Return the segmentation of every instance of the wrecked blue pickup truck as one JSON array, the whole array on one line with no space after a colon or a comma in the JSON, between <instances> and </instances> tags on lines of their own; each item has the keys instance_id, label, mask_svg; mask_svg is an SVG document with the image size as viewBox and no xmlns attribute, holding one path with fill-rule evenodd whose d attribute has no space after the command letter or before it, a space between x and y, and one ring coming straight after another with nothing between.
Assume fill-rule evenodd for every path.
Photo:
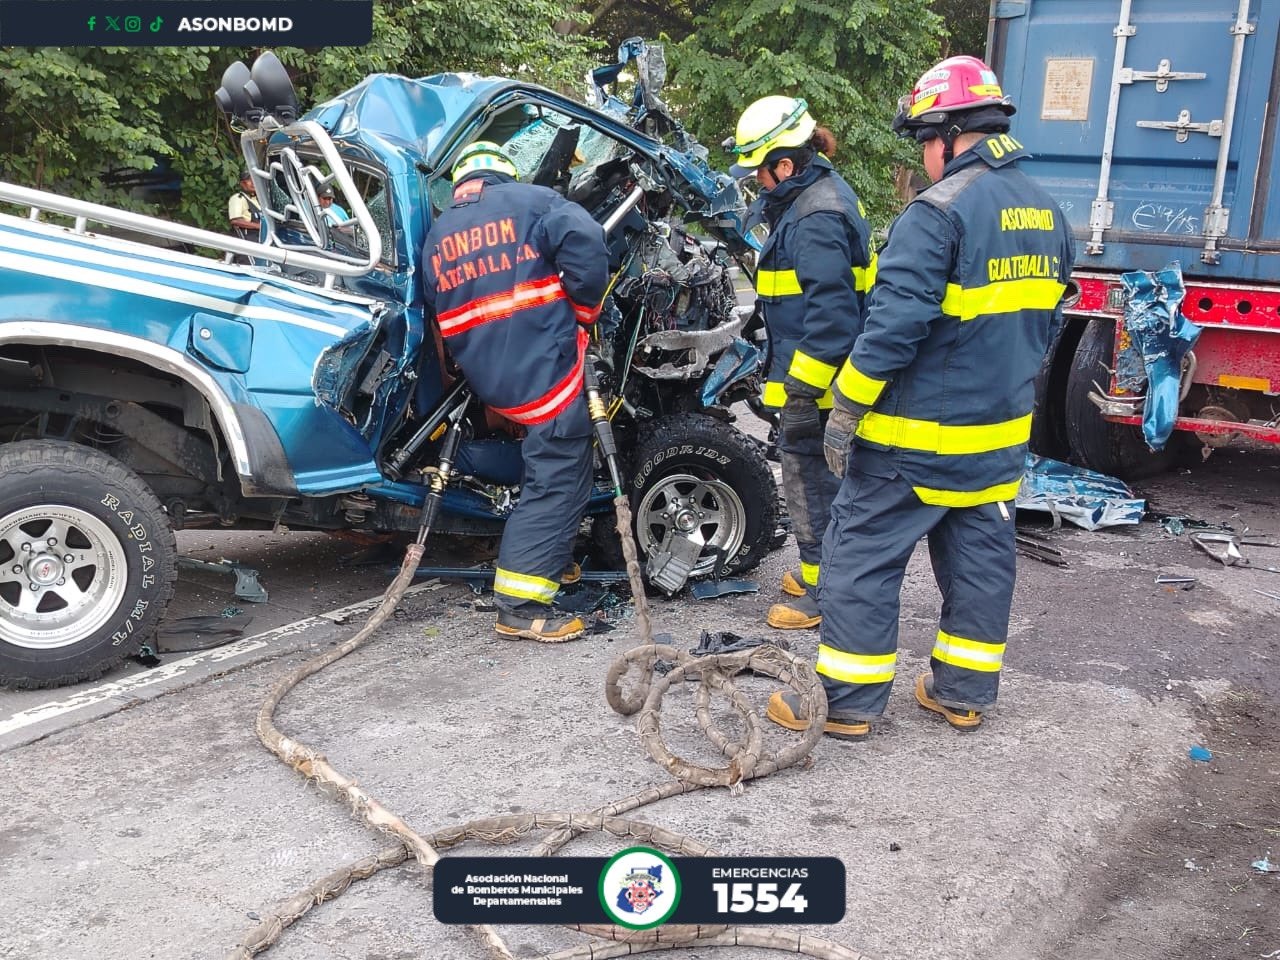
<instances>
[{"instance_id":1,"label":"wrecked blue pickup truck","mask_svg":"<svg viewBox=\"0 0 1280 960\"><path fill-rule=\"evenodd\" d=\"M622 54L641 73L635 96L624 102L611 91L621 65L598 69L592 108L526 82L443 73L418 80L379 74L302 115L283 66L271 54L227 69L217 102L234 119L264 212L261 244L1 182L0 230L0 684L41 687L92 678L139 650L163 615L175 581L175 529L205 525L400 532L415 531L444 420L465 389L422 308L419 253L433 214L449 201L451 160L478 138L503 143L526 180L558 189L604 223L610 243L612 283L597 329L598 371L625 457L639 548L651 560L682 547L693 577L747 570L780 542L777 491L760 443L736 429L729 406L757 394L763 344L749 312L738 306L734 281L752 247L738 186L706 164L706 152L672 119L658 95L664 71L660 48L629 41ZM461 535L495 536L521 493L520 431L477 404L437 529ZM616 544L608 481L600 478L585 531L606 564ZM317 195L331 185L349 220L332 220Z\"/></svg>"}]
</instances>

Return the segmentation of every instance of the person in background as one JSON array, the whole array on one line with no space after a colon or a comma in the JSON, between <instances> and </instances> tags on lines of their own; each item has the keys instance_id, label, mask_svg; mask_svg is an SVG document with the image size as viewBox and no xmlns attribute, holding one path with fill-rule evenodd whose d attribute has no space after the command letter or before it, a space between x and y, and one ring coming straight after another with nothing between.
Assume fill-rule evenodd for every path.
<instances>
[{"instance_id":1,"label":"person in background","mask_svg":"<svg viewBox=\"0 0 1280 960\"><path fill-rule=\"evenodd\" d=\"M737 159L730 173L740 178L753 174L761 189L762 214L771 231L758 259L756 289L769 337L772 358L762 399L765 406L780 411L778 441L785 497L800 555L800 568L782 576L781 590L792 598L768 610L767 624L780 629L813 628L821 622L818 601L822 543L839 483L826 469L821 436L832 401L831 384L862 326L865 296L875 274L869 227L859 198L830 164L837 143L830 131L817 126L803 99L769 95L750 104L740 117L731 148Z\"/></svg>"},{"instance_id":2,"label":"person in background","mask_svg":"<svg viewBox=\"0 0 1280 960\"><path fill-rule=\"evenodd\" d=\"M335 202L335 193L332 184L325 184L317 192L319 202L327 222L332 225L347 222L350 218L349 213L340 205Z\"/></svg>"},{"instance_id":3,"label":"person in background","mask_svg":"<svg viewBox=\"0 0 1280 960\"><path fill-rule=\"evenodd\" d=\"M242 169L239 177L238 190L228 199L228 220L232 233L240 239L259 242L261 234L261 208L256 193L256 187L248 169ZM238 254L234 257L235 264L252 265L254 261L248 255Z\"/></svg>"},{"instance_id":4,"label":"person in background","mask_svg":"<svg viewBox=\"0 0 1280 960\"><path fill-rule=\"evenodd\" d=\"M959 730L974 730L996 701L1015 581L1014 507L1031 429L1035 379L1061 318L1060 304L1075 257L1071 233L1053 198L1017 167L1026 150L1009 132L1014 106L985 62L965 56L946 59L924 74L901 105L893 129L921 144L924 168L932 182L898 216L881 253L864 329L836 379L835 404L824 433L830 471L843 479L823 549L822 624L816 669L822 677L829 707L824 733L848 739L863 739L886 709L896 672L901 585L909 558L925 535L943 606L927 672L914 682L915 701ZM769 718L792 730L808 727L795 696L778 693L768 703Z\"/></svg>"},{"instance_id":5,"label":"person in background","mask_svg":"<svg viewBox=\"0 0 1280 960\"><path fill-rule=\"evenodd\" d=\"M260 237L261 210L254 183L249 171L245 169L240 172L238 189L228 200L228 221L235 235L245 240L258 241Z\"/></svg>"},{"instance_id":6,"label":"person in background","mask_svg":"<svg viewBox=\"0 0 1280 960\"><path fill-rule=\"evenodd\" d=\"M586 626L579 617L554 616L551 605L562 583L581 575L571 560L572 546L590 495L593 467L592 432L582 383L588 327L598 316L608 280L608 255L603 228L581 207L548 188L518 182L517 167L497 143L478 141L464 149L453 166L453 201L433 223L423 246L423 290L444 342L477 397L498 414L525 427L521 448L525 469L519 502L507 521L500 546L494 588L498 611L495 629L500 636L558 643L581 635Z\"/></svg>"}]
</instances>

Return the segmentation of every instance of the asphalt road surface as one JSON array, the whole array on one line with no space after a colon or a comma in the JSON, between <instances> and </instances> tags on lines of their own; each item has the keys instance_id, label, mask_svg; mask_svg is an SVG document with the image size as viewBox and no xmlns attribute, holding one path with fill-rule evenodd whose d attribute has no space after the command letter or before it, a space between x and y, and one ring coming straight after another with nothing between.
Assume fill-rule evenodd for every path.
<instances>
[{"instance_id":1,"label":"asphalt road surface","mask_svg":"<svg viewBox=\"0 0 1280 960\"><path fill-rule=\"evenodd\" d=\"M1113 531L1054 530L1029 519L1070 561L1065 570L1022 559L1001 703L978 731L962 736L914 704L909 685L928 660L939 598L922 548L911 563L904 592L900 673L886 720L864 744L822 741L808 763L747 784L741 792L707 789L642 808L634 816L690 835L728 855L839 855L848 867L847 911L841 924L807 929L873 957L1032 960L1280 958L1280 876L1251 866L1280 860L1280 600L1280 575L1219 565L1155 523ZM244 610L254 620L233 644L199 654L164 654L158 667L134 665L81 687L0 696L0 958L26 960L223 957L269 908L340 865L388 843L268 754L253 735L254 714L275 678L352 632L390 578L385 565L339 566L358 546L316 534L188 533L179 536L184 553L204 559L231 558L258 569L271 599L256 606L233 597L231 578L184 572L171 619ZM612 630L557 647L499 640L467 587L421 583L374 643L299 686L276 713L280 728L313 746L421 832L509 811L589 810L667 779L639 742L634 719L612 714L601 695L608 664L634 642L634 621L611 609ZM486 957L474 935L432 919L429 874L412 865L381 873L300 920L266 956L282 960ZM1280 534L1280 454L1222 450L1199 468L1139 485L1155 510ZM653 602L655 625L690 647L704 628L778 637L762 619L796 553L790 542L757 571L758 595ZM676 753L713 763L717 753L696 734L692 697L673 695L662 720ZM518 957L584 942L561 928L516 927L503 932ZM564 851L582 855L613 853L622 843L588 835ZM758 950L698 948L683 957L771 956ZM775 686L756 678L742 684L759 709ZM476 557L472 545L439 543L436 558ZM1191 589L1156 585L1159 573L1197 578ZM816 633L787 635L799 653L813 656ZM465 853L527 853L531 840L495 850L471 844ZM1280 566L1280 550L1252 549L1257 562ZM1193 745L1210 750L1207 763L1188 758ZM768 731L775 747L791 735Z\"/></svg>"}]
</instances>

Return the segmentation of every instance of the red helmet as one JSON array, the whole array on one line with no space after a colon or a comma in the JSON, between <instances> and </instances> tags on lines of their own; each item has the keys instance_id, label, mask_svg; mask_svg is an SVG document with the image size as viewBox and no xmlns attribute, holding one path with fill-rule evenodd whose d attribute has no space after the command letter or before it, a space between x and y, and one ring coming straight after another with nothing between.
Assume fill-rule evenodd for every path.
<instances>
[{"instance_id":1,"label":"red helmet","mask_svg":"<svg viewBox=\"0 0 1280 960\"><path fill-rule=\"evenodd\" d=\"M961 129L1008 130L1007 117L1016 112L1012 99L1004 95L995 74L983 61L971 56L955 56L942 61L923 74L910 94L902 98L892 129L902 137L916 136L918 131L949 126L957 114L969 114L987 108L991 112L986 122L972 125L957 124Z\"/></svg>"}]
</instances>

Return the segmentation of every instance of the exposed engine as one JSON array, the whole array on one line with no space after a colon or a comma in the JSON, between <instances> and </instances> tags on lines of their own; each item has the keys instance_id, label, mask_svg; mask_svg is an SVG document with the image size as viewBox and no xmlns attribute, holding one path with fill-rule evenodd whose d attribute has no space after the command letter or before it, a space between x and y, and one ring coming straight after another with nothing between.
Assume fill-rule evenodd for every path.
<instances>
[{"instance_id":1,"label":"exposed engine","mask_svg":"<svg viewBox=\"0 0 1280 960\"><path fill-rule=\"evenodd\" d=\"M697 239L682 228L665 221L653 221L646 232L633 241L632 256L613 293L619 330L628 331L636 346L629 352L631 368L636 374L659 380L689 380L703 375L715 357L742 329L733 282L739 269L731 263L725 247L717 241ZM601 328L606 337L614 335L615 330Z\"/></svg>"}]
</instances>

